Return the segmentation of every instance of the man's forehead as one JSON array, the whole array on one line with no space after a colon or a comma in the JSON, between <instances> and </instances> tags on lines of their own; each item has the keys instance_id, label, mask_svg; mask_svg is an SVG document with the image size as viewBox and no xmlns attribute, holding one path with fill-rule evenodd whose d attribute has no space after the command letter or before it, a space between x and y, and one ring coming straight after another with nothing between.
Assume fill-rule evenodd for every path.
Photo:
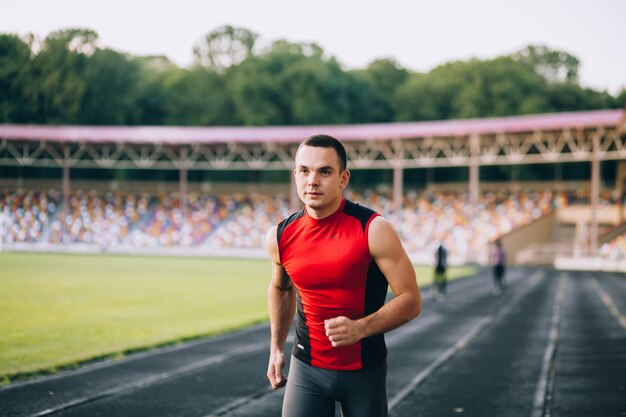
<instances>
[{"instance_id":1,"label":"man's forehead","mask_svg":"<svg viewBox=\"0 0 626 417\"><path fill-rule=\"evenodd\" d=\"M297 152L295 160L296 166L304 166L312 168L329 167L338 169L340 165L339 162L339 158L333 147L320 147L302 146Z\"/></svg>"}]
</instances>

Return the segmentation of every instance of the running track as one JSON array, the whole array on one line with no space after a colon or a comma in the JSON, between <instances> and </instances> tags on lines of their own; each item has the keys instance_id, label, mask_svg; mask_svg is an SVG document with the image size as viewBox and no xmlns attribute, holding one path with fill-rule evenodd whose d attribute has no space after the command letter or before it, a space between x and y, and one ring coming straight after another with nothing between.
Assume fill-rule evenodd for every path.
<instances>
[{"instance_id":1,"label":"running track","mask_svg":"<svg viewBox=\"0 0 626 417\"><path fill-rule=\"evenodd\" d=\"M388 335L388 394L391 417L419 416L538 417L548 416L577 417L626 416L626 278L622 274L559 271L539 269L511 269L507 275L508 286L500 297L492 295L489 271L450 284L445 302L431 301L425 289L423 311L419 318ZM119 361L105 362L33 381L11 385L0 390L0 416L187 416L191 417L234 416L260 417L279 416L283 392L269 390L265 375L268 352L268 326L264 325L220 337L133 355Z\"/></svg>"}]
</instances>

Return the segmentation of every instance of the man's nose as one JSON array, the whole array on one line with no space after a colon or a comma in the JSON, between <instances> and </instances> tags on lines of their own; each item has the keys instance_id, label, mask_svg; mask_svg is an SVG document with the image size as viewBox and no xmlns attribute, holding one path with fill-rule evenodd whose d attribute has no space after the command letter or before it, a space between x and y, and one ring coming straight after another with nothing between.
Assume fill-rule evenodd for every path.
<instances>
[{"instance_id":1,"label":"man's nose","mask_svg":"<svg viewBox=\"0 0 626 417\"><path fill-rule=\"evenodd\" d=\"M313 171L312 170L308 177L308 183L309 185L318 184L319 182L319 175L317 172Z\"/></svg>"}]
</instances>

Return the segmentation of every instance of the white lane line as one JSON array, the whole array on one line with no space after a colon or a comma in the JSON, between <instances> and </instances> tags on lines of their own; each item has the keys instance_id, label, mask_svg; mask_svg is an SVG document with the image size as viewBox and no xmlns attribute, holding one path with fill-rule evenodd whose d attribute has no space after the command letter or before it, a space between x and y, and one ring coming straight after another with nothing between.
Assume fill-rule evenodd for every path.
<instances>
[{"instance_id":1,"label":"white lane line","mask_svg":"<svg viewBox=\"0 0 626 417\"><path fill-rule=\"evenodd\" d=\"M239 398L229 403L203 417L220 417L246 405L252 402L260 399L276 391L269 386L259 390L248 396ZM425 319L410 323L414 325L400 327L392 332L390 332L391 336L387 338L386 342L388 347L391 347L399 343L399 340L412 334L433 323L441 321L440 317L429 316Z\"/></svg>"},{"instance_id":2,"label":"white lane line","mask_svg":"<svg viewBox=\"0 0 626 417\"><path fill-rule=\"evenodd\" d=\"M623 315L616 306L611 298L600 285L596 277L593 277L592 285L597 294L602 301L614 317L623 328L626 329L626 316Z\"/></svg>"},{"instance_id":3,"label":"white lane line","mask_svg":"<svg viewBox=\"0 0 626 417\"><path fill-rule=\"evenodd\" d=\"M499 311L484 318L467 334L458 341L441 355L432 363L413 378L406 387L396 394L389 402L389 413L421 384L439 368L453 357L457 353L463 349L478 335L494 321L497 316L501 316L511 309L514 304L518 301L541 281L544 276L543 271L537 271L529 280L529 286L522 290L518 290L509 304L508 304Z\"/></svg>"},{"instance_id":4,"label":"white lane line","mask_svg":"<svg viewBox=\"0 0 626 417\"><path fill-rule=\"evenodd\" d=\"M106 359L90 364L79 365L79 369L62 370L52 375L46 375L35 379L12 383L9 386L0 388L0 390L5 391L13 390L17 388L44 383L64 378L73 377L94 371L109 367L122 366L140 360L163 354L167 354L187 349L191 349L203 344L212 344L219 343L223 341L257 331L265 330L265 326L269 329L268 325L264 323L210 338L211 339L203 338L179 343L167 346L160 347L140 352L131 353L120 359Z\"/></svg>"},{"instance_id":5,"label":"white lane line","mask_svg":"<svg viewBox=\"0 0 626 417\"><path fill-rule=\"evenodd\" d=\"M447 350L432 363L412 379L407 386L395 395L389 402L389 411L393 410L396 406L418 386L426 379L458 352L468 345L483 329L493 322L494 317L491 315L486 317L467 334L462 338L453 346Z\"/></svg>"},{"instance_id":6,"label":"white lane line","mask_svg":"<svg viewBox=\"0 0 626 417\"><path fill-rule=\"evenodd\" d=\"M563 272L561 275L553 309L552 320L548 344L544 352L542 368L536 387L533 404L532 417L544 417L551 416L551 409L555 370L555 359L556 345L559 338L559 330L561 314L561 307L565 294L567 282L567 276Z\"/></svg>"},{"instance_id":7,"label":"white lane line","mask_svg":"<svg viewBox=\"0 0 626 417\"><path fill-rule=\"evenodd\" d=\"M391 348L400 343L405 338L411 336L426 327L431 326L442 321L442 317L435 315L428 315L428 316L415 320L384 335L387 347Z\"/></svg>"},{"instance_id":8,"label":"white lane line","mask_svg":"<svg viewBox=\"0 0 626 417\"><path fill-rule=\"evenodd\" d=\"M440 323L444 318L443 314L437 312L435 313L430 313L425 316L420 316L415 320L390 332L385 334L386 343L388 348L391 348L400 343L406 337L412 336L416 332L420 331L425 327ZM528 283L532 288L539 283L543 278L543 274L541 271L537 271L528 279ZM519 296L520 291L526 291L517 289L513 299L516 300ZM487 292L490 291L490 287L485 284L485 289L489 288ZM473 281L468 287L476 284ZM460 290L459 286L457 286L456 290ZM518 277L516 281L522 279Z\"/></svg>"},{"instance_id":9,"label":"white lane line","mask_svg":"<svg viewBox=\"0 0 626 417\"><path fill-rule=\"evenodd\" d=\"M239 398L224 406L223 406L204 417L219 417L225 415L230 412L242 407L252 402L277 391L268 386L259 390L258 390L251 395L244 397Z\"/></svg>"},{"instance_id":10,"label":"white lane line","mask_svg":"<svg viewBox=\"0 0 626 417\"><path fill-rule=\"evenodd\" d=\"M264 341L238 348L222 354L210 357L204 360L190 364L174 370L157 374L126 384L104 391L95 395L79 398L52 408L47 409L31 415L34 417L44 416L115 395L124 394L143 388L150 385L187 374L198 370L202 368L217 364L234 358L266 349L269 345Z\"/></svg>"}]
</instances>

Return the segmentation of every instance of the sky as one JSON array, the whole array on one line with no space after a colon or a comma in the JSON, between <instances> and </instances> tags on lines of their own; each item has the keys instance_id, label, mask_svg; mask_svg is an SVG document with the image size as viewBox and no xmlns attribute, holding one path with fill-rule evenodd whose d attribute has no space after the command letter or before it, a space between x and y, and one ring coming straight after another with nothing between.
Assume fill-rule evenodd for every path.
<instances>
[{"instance_id":1,"label":"sky","mask_svg":"<svg viewBox=\"0 0 626 417\"><path fill-rule=\"evenodd\" d=\"M116 0L98 1L70 0L0 0L0 33L31 34L43 38L52 31L73 27L90 28L99 34L99 46L140 55L164 55L180 66L189 66L193 60L193 46L205 35L223 25L243 27L257 33L263 45L282 38L292 42L316 43L348 69L365 67L376 58L393 58L402 66L413 71L426 72L446 62L475 58L487 59L515 52L530 44L543 45L572 54L581 61L579 76L582 86L617 94L626 83L626 0L399 0L320 0L312 1L290 0L180 0L163 2L152 0Z\"/></svg>"}]
</instances>

